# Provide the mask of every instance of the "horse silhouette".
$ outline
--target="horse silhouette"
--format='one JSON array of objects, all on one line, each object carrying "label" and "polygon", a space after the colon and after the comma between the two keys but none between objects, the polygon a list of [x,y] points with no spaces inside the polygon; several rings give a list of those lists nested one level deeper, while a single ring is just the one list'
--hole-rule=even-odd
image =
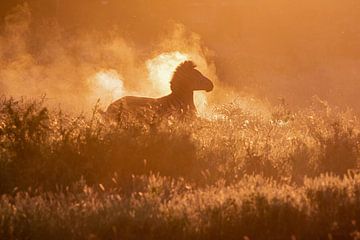
[{"label": "horse silhouette", "polygon": [[191,61],[185,61],[178,66],[174,72],[170,82],[171,92],[170,94],[159,98],[153,98],[130,96],[123,97],[115,101],[109,105],[105,113],[111,119],[117,121],[131,118],[134,120],[144,119],[152,121],[155,119],[162,119],[171,117],[176,118],[183,118],[196,116],[197,111],[194,103],[193,92],[199,90],[204,90],[208,92],[213,91],[213,83],[196,69],[196,65]]}]

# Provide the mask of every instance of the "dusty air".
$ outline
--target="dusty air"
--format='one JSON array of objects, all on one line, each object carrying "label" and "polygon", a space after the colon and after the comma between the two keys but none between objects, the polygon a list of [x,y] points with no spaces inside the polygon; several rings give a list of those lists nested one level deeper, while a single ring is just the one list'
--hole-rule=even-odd
[{"label": "dusty air", "polygon": [[0,239],[157,239],[196,240],[223,239],[360,239],[360,127],[359,82],[360,36],[359,31],[360,3],[352,0],[339,1],[305,0],[300,2],[280,0],[167,0],[12,0],[0,2]]}]

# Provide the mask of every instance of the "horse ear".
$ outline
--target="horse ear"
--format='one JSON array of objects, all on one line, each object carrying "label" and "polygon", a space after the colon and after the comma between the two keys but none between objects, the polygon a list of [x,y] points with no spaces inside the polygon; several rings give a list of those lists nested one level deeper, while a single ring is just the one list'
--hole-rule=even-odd
[{"label": "horse ear", "polygon": [[184,66],[186,66],[190,68],[196,68],[197,67],[195,63],[193,61],[189,60],[188,60],[184,62],[183,61]]}]

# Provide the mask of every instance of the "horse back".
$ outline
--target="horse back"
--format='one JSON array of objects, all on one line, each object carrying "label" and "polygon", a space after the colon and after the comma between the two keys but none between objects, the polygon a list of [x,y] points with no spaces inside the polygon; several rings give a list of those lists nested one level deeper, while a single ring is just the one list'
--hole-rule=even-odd
[{"label": "horse back", "polygon": [[124,96],[126,97],[121,98],[110,104],[105,113],[111,117],[115,117],[120,114],[123,113],[137,114],[135,113],[144,114],[144,112],[149,111],[154,108],[154,105],[156,105],[156,99],[143,97],[128,96]]},{"label": "horse back", "polygon": [[195,117],[196,113],[195,109],[188,106],[184,106],[180,105],[173,96],[169,95],[159,98],[152,98],[131,96],[127,96],[120,99],[114,102],[108,107],[106,112],[107,116],[113,119],[132,119],[154,121],[152,120],[158,119],[158,120],[171,118],[174,119],[185,119]]}]

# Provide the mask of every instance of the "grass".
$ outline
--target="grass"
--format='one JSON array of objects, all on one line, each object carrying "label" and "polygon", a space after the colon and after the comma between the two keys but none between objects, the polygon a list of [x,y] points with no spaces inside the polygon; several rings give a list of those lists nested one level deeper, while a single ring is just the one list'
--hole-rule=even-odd
[{"label": "grass", "polygon": [[105,123],[96,107],[91,116],[73,116],[60,111],[46,108],[43,100],[29,101],[22,99],[1,98],[0,106],[0,239],[267,239],[359,239],[360,205],[360,175],[358,169],[360,150],[360,124],[355,114],[330,107],[325,103],[315,99],[312,105],[296,112],[290,112],[283,104],[273,107],[269,116],[244,111],[237,102],[215,108],[211,119],[199,119],[189,124],[168,122],[155,127],[144,124],[122,122],[116,125]]}]

